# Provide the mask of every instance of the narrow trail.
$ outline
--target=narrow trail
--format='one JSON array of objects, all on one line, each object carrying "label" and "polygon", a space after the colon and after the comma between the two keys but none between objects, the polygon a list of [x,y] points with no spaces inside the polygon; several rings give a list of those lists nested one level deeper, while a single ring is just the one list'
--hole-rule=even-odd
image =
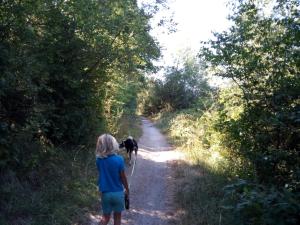
[{"label": "narrow trail", "polygon": [[[173,181],[173,173],[170,165],[172,161],[182,158],[182,153],[173,150],[171,146],[167,143],[166,139],[154,125],[150,121],[145,118],[142,118],[142,122],[143,134],[138,143],[139,147],[138,155],[133,175],[131,177],[132,166],[127,168],[128,179],[131,184],[130,193],[130,210],[124,211],[122,215],[122,225],[167,225],[175,223],[176,217],[173,201],[174,186]],[[92,225],[96,225],[99,220],[99,216],[92,217]],[[112,221],[108,224],[113,224]]]}]

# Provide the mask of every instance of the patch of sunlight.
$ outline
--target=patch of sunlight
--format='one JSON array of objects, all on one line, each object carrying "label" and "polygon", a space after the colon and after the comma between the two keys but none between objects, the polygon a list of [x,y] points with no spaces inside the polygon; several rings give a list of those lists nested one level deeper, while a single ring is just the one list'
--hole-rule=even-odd
[{"label": "patch of sunlight", "polygon": [[[101,219],[101,216],[99,215],[94,215],[90,213],[89,212],[89,216],[88,216],[90,221],[90,225],[98,225]],[[74,225],[78,225],[76,224],[71,224]]]},{"label": "patch of sunlight", "polygon": [[[124,211],[124,215],[130,213],[128,214],[133,214],[139,217],[141,216],[146,217],[144,216],[162,220],[166,220],[172,218],[173,214],[171,215],[165,210],[150,210],[133,208],[129,211]],[[101,217],[102,216],[98,215],[89,214],[90,225],[98,225],[101,219]],[[127,221],[126,217],[122,219],[122,222],[125,224],[131,224],[131,221]],[[113,224],[113,219],[111,219],[109,224]],[[74,225],[78,225],[77,223],[75,224],[71,224]]]},{"label": "patch of sunlight", "polygon": [[223,158],[218,151],[213,151],[208,160],[210,165],[214,167],[218,166],[221,161],[223,161]]},{"label": "patch of sunlight", "polygon": [[157,210],[148,210],[136,209],[132,209],[132,212],[135,213],[136,213],[149,216],[153,217],[157,217],[163,219],[165,216],[165,212]]},{"label": "patch of sunlight", "polygon": [[159,162],[159,163],[171,161],[175,160],[184,159],[184,154],[181,152],[176,150],[168,151],[149,151],[144,149],[140,149],[138,154],[144,158],[147,159],[151,160],[155,162]]}]

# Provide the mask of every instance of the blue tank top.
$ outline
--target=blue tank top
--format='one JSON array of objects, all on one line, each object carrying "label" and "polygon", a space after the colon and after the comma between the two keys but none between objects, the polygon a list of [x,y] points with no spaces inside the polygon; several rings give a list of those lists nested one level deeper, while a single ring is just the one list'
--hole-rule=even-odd
[{"label": "blue tank top", "polygon": [[103,193],[108,192],[119,192],[124,190],[123,186],[121,181],[120,172],[125,170],[124,161],[123,157],[122,157],[118,155],[111,155],[106,158],[97,158],[96,161],[97,168],[99,173],[99,177],[98,182],[99,191]]}]

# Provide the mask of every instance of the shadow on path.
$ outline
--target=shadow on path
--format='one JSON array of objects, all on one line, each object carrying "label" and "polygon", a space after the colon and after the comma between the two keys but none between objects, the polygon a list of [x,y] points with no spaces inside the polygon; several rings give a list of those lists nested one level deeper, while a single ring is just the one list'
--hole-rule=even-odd
[{"label": "shadow on path", "polygon": [[[182,154],[174,150],[168,143],[165,137],[160,132],[149,120],[142,118],[142,122],[143,134],[139,141],[139,148],[138,155],[134,171],[131,177],[132,166],[127,168],[128,180],[131,185],[130,196],[130,210],[124,211],[122,218],[122,224],[133,225],[163,225],[172,224],[176,220],[173,205],[173,194],[174,190],[173,183],[173,175],[170,164],[173,160],[177,160],[183,157]],[[99,221],[99,216],[90,216],[94,223],[91,224],[97,224],[96,222]]]}]

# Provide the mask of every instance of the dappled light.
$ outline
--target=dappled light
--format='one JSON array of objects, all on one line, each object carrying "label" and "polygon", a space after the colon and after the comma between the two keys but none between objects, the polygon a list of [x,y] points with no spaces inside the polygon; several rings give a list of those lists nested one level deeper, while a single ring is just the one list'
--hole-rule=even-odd
[{"label": "dappled light", "polygon": [[[173,0],[50,0],[44,1],[22,0],[3,0],[0,6],[0,225],[30,225],[34,224],[51,225],[98,225],[101,217],[101,192],[130,191],[130,210],[123,212],[122,224],[133,225],[300,225],[300,145],[300,64],[299,44],[300,40],[300,0],[294,0]],[[103,134],[115,137],[113,152],[117,152],[120,166],[116,167],[113,161],[109,173],[95,162],[100,151],[107,151],[97,140]],[[133,158],[121,143],[128,138],[139,142],[134,144]],[[123,183],[106,189],[106,181],[111,179],[113,169],[117,183],[120,176]],[[226,10],[222,8],[224,1],[228,2]],[[229,13],[225,22],[224,12]],[[177,42],[179,36],[186,39]]]},{"label": "dappled light", "polygon": [[[151,152],[142,148],[142,149],[139,150],[139,153],[143,158],[154,161],[155,162],[166,162],[174,160],[184,159],[184,155],[182,152],[178,151],[170,151],[169,148],[164,148],[162,149],[167,149],[167,151],[162,150],[153,148],[155,151],[156,152]],[[150,153],[152,154],[149,154]]]},{"label": "dappled light", "polygon": [[[130,209],[125,211],[123,214],[123,224],[133,225],[138,224],[155,224],[166,225],[170,222],[175,221],[178,219],[179,212],[174,207],[173,199],[174,193],[174,188],[173,184],[174,180],[174,173],[172,169],[173,162],[184,159],[184,154],[170,146],[165,138],[154,125],[147,119],[143,118],[142,122],[143,134],[138,142],[139,148],[136,160],[133,165],[126,164],[126,171],[130,188]],[[90,214],[89,217],[92,223],[99,221],[101,215],[97,214]]]}]

